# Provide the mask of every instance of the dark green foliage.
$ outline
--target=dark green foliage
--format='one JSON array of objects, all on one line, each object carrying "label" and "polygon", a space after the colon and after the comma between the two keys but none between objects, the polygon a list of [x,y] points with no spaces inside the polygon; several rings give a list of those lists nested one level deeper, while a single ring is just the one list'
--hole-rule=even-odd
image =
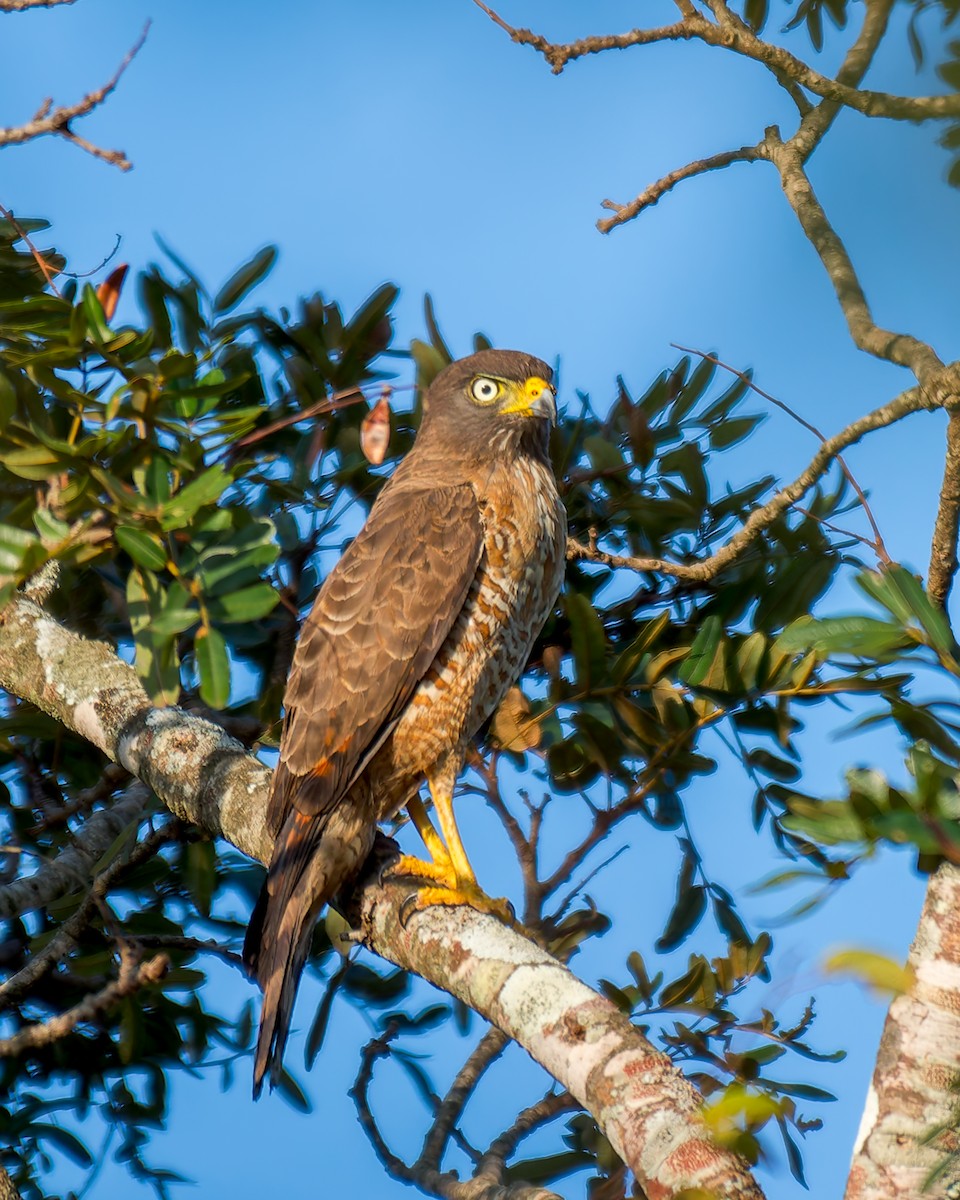
[{"label": "dark green foliage", "polygon": [[[612,922],[583,891],[593,849],[619,821],[642,821],[681,855],[675,890],[651,913],[649,935],[661,952],[694,946],[678,975],[650,974],[639,952],[603,991],[682,1063],[716,1106],[715,1134],[756,1158],[761,1131],[776,1124],[795,1175],[803,1170],[792,1132],[810,1129],[795,1103],[830,1098],[820,1090],[765,1075],[788,1052],[824,1059],[805,1042],[813,1011],[786,1031],[772,1013],[747,1023],[736,1014],[737,998],[751,988],[751,1012],[767,975],[768,934],[749,928],[695,840],[686,816],[690,789],[725,758],[742,764],[742,800],[791,862],[775,883],[803,877],[825,894],[878,839],[914,845],[924,867],[957,850],[955,770],[960,758],[956,707],[913,702],[903,664],[921,660],[955,683],[958,652],[946,621],[903,567],[859,577],[876,615],[813,619],[811,610],[852,556],[853,540],[836,540],[825,525],[852,507],[843,477],[829,477],[795,510],[774,520],[734,563],[707,580],[572,560],[562,603],[534,650],[521,687],[481,748],[484,767],[465,782],[530,822],[584,806],[595,825],[569,861],[543,878],[533,921],[544,944],[565,961]],[[361,386],[381,381],[396,287],[384,285],[350,318],[319,294],[300,303],[295,316],[239,308],[275,258],[264,249],[211,297],[184,264],[149,267],[135,287],[145,317],[111,325],[94,288],[69,286],[57,297],[14,230],[0,228],[0,601],[55,557],[62,580],[47,603],[51,614],[86,634],[111,641],[136,667],[155,702],[205,708],[247,743],[273,741],[299,615],[414,433],[419,412],[415,393],[397,407],[387,466],[372,470],[360,450]],[[213,1012],[205,985],[211,950],[233,963],[262,873],[225,846],[198,840],[157,808],[132,823],[95,867],[101,899],[90,905],[87,886],[6,923],[3,969],[12,976],[87,904],[87,920],[57,963],[9,998],[2,1037],[63,1012],[116,979],[122,948],[170,956],[166,979],[105,1009],[63,1038],[2,1060],[3,1160],[28,1198],[40,1197],[51,1156],[87,1165],[95,1151],[76,1121],[91,1112],[118,1134],[116,1154],[162,1197],[175,1177],[148,1161],[148,1139],[166,1120],[168,1071],[217,1064],[224,1086],[245,1081],[253,1026],[253,994],[232,1013]],[[749,386],[684,357],[635,397],[621,378],[609,399],[570,398],[551,447],[576,540],[606,553],[692,564],[707,560],[775,490],[772,477],[729,481],[724,456],[752,435],[765,414],[748,404]],[[12,704],[0,724],[4,840],[20,849],[20,864],[54,858],[130,781],[89,746],[25,704]],[[334,1004],[362,1008],[428,1107],[437,1090],[407,1042],[451,1020],[462,1034],[471,1024],[461,1005],[422,1003],[407,975],[333,953],[337,916],[317,932],[310,967],[327,985],[307,1040],[308,1064],[321,1052]],[[911,788],[895,788],[871,772],[853,772],[840,800],[804,795],[798,739],[805,707],[877,699],[884,707],[860,722],[893,721],[911,744]],[[596,1195],[622,1168],[591,1119],[569,1119],[562,1152],[511,1166],[511,1176],[545,1182],[586,1166]],[[421,388],[452,357],[427,302],[427,340],[409,348]],[[543,804],[494,795],[504,756]],[[311,1104],[293,1070],[280,1091],[297,1109]]]}]

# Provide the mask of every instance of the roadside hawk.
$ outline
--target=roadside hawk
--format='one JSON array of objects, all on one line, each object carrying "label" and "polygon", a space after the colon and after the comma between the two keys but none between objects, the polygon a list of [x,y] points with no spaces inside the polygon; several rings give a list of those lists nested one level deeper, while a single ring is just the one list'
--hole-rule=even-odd
[{"label": "roadside hawk", "polygon": [[[406,807],[431,857],[429,863],[404,856],[390,870],[425,880],[414,905],[461,904],[504,915],[507,905],[483,895],[468,861],[452,812],[452,793],[471,739],[517,678],[560,590],[565,564],[566,520],[548,455],[549,432],[556,415],[550,368],[520,352],[484,350],[444,368],[427,391],[417,440],[373,505],[365,524],[323,584],[301,631],[286,689],[280,752],[269,801],[268,824],[277,837],[268,876],[250,922],[243,957],[265,992],[253,1078],[257,1096],[266,1073],[277,1083],[297,989],[319,911],[361,867],[373,844],[377,825]],[[417,793],[426,778],[441,831],[436,830]]]}]

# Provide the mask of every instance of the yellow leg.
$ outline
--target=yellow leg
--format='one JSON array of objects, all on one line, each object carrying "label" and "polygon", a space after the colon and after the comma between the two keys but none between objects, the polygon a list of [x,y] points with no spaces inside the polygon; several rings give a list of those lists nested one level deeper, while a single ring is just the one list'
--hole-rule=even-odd
[{"label": "yellow leg", "polygon": [[419,796],[414,796],[407,804],[407,810],[411,820],[421,837],[431,861],[420,859],[412,855],[403,855],[386,869],[384,875],[405,875],[434,880],[443,887],[456,888],[457,875],[453,864],[442,839],[436,830]]},{"label": "yellow leg", "polygon": [[390,875],[408,875],[431,881],[434,886],[423,887],[409,897],[410,904],[404,908],[422,909],[435,905],[467,905],[479,911],[493,915],[510,925],[515,924],[513,909],[507,900],[488,897],[479,887],[463,846],[453,812],[452,798],[448,790],[428,782],[442,833],[442,839],[430,819],[421,800],[417,796],[407,804],[408,812],[422,839],[432,861],[424,861],[404,854],[384,872]]},{"label": "yellow leg", "polygon": [[430,783],[430,791],[441,829],[446,852],[455,872],[459,884],[476,884],[476,877],[467,857],[459,832],[454,815],[451,795],[436,788]]}]

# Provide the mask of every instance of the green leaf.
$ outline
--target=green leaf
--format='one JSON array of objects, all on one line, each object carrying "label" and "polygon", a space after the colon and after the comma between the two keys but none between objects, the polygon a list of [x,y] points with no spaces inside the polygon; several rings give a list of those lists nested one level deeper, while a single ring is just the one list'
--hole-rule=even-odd
[{"label": "green leaf", "polygon": [[165,568],[167,561],[166,549],[158,537],[140,528],[129,526],[118,526],[115,531],[116,542],[126,551],[135,563],[150,570],[161,570]]},{"label": "green leaf", "polygon": [[164,518],[162,524],[165,529],[175,529],[188,522],[200,508],[217,500],[226,487],[232,482],[233,475],[222,464],[218,463],[208,469],[174,495],[164,506]]},{"label": "green leaf", "polygon": [[230,593],[220,595],[209,601],[209,610],[215,623],[234,623],[258,620],[273,610],[279,599],[279,595],[270,584],[265,582]]},{"label": "green leaf", "polygon": [[94,1162],[94,1158],[84,1143],[75,1135],[69,1131],[53,1124],[44,1122],[34,1122],[28,1127],[30,1136],[48,1141],[56,1146],[59,1150],[67,1155],[74,1163],[83,1168],[90,1168]]},{"label": "green leaf", "polygon": [[179,634],[189,629],[197,623],[201,616],[197,609],[177,606],[170,606],[151,618],[147,627],[152,635],[162,638]]},{"label": "green leaf", "polygon": [[214,842],[189,842],[184,849],[183,858],[183,874],[184,884],[202,916],[209,917],[211,903],[217,884],[216,852]]},{"label": "green leaf", "polygon": [[228,704],[230,691],[230,662],[224,637],[215,628],[205,627],[198,631],[195,640],[195,653],[200,679],[200,695],[205,704],[215,709],[222,709]]},{"label": "green leaf", "polygon": [[913,643],[899,625],[863,616],[846,616],[819,620],[809,617],[801,617],[785,629],[776,642],[775,649],[789,653],[813,649],[825,655],[838,654],[859,657],[884,657]]},{"label": "green leaf", "polygon": [[82,306],[87,319],[87,329],[95,343],[102,344],[114,337],[106,320],[103,308],[95,290],[90,283],[86,283],[83,288],[82,295]]},{"label": "green leaf", "polygon": [[728,448],[750,436],[753,432],[766,418],[765,413],[726,420],[716,425],[711,429],[709,437],[711,447],[716,450]]},{"label": "green leaf", "polygon": [[589,599],[581,593],[570,591],[565,594],[565,606],[570,625],[572,647],[578,685],[588,693],[595,687],[599,686],[606,680],[606,639],[602,623]]},{"label": "green leaf", "polygon": [[213,302],[214,311],[219,314],[226,312],[235,307],[271,270],[278,256],[278,248],[273,245],[269,245],[256,254],[252,259],[233,274],[216,295]]},{"label": "green leaf", "polygon": [[703,622],[678,673],[678,677],[691,687],[695,687],[705,679],[709,672],[720,646],[723,629],[721,618],[716,615],[711,615]]},{"label": "green leaf", "polygon": [[299,1083],[286,1069],[282,1068],[276,1089],[285,1100],[296,1110],[306,1114],[312,1113],[312,1105]]}]

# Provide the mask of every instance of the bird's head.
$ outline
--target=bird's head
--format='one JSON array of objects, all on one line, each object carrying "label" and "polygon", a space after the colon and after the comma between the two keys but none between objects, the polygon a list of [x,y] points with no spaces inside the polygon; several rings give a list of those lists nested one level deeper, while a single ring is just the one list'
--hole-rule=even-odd
[{"label": "bird's head", "polygon": [[545,452],[550,428],[556,419],[555,393],[551,383],[552,371],[543,361],[522,352],[488,349],[455,361],[438,374],[424,396],[423,419],[420,436],[452,438],[462,447],[483,447],[507,449],[511,444]]}]

